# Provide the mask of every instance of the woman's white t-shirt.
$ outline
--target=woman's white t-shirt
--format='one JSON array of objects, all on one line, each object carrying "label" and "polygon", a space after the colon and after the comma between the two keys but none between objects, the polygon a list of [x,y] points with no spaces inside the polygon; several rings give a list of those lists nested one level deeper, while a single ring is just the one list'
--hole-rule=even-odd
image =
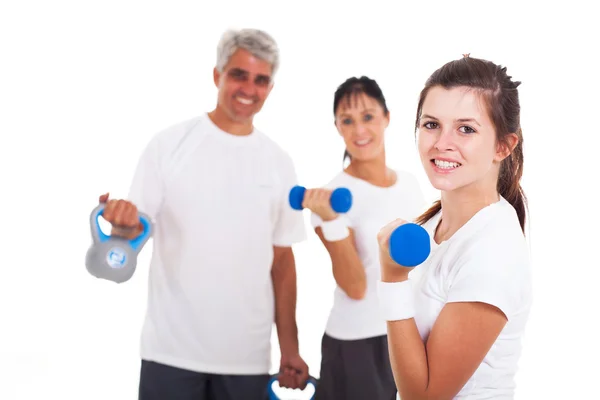
[{"label": "woman's white t-shirt", "polygon": [[[339,215],[354,232],[356,249],[366,273],[367,289],[364,298],[357,300],[352,299],[337,285],[334,291],[333,307],[330,312],[325,331],[327,335],[340,340],[354,340],[368,338],[387,334],[387,326],[379,307],[377,295],[377,282],[380,278],[379,253],[377,235],[380,229],[395,219],[414,219],[424,211],[427,205],[417,180],[411,173],[404,171],[395,171],[397,178],[395,184],[389,187],[376,186],[364,180],[352,176],[343,171],[333,178],[325,187],[331,189],[346,187],[351,191],[353,200],[351,209],[347,213]],[[311,213],[311,222],[314,228],[323,223],[318,215]]]},{"label": "woman's white t-shirt", "polygon": [[428,259],[409,273],[415,291],[416,323],[422,339],[426,342],[438,316],[445,304],[453,302],[483,302],[498,307],[508,318],[507,324],[477,370],[455,398],[460,399],[513,399],[515,384],[514,380],[521,352],[521,339],[524,333],[532,301],[532,288],[530,262],[527,242],[522,232],[515,209],[502,196],[500,201],[484,208],[475,215],[448,240],[438,244],[433,240],[435,230],[442,215],[441,211],[423,225],[431,237],[431,253]]}]

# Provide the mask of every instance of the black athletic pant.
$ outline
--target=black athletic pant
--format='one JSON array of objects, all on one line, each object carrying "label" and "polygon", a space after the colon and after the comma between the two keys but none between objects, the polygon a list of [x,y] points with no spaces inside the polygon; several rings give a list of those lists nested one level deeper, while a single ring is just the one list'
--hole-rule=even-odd
[{"label": "black athletic pant", "polygon": [[337,340],[325,334],[322,340],[322,355],[320,376],[315,395],[315,400],[395,400],[397,392],[389,359],[387,335],[358,340]]},{"label": "black athletic pant", "polygon": [[268,400],[268,383],[271,375],[223,375],[200,373],[165,365],[159,363],[142,360],[140,373],[139,400]]}]

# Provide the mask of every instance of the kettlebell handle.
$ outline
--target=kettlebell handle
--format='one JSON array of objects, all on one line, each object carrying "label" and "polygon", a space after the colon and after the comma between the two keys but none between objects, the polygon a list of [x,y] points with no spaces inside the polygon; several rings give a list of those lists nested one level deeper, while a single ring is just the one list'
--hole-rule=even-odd
[{"label": "kettlebell handle", "polygon": [[[280,400],[279,398],[275,393],[272,386],[276,382],[278,382],[278,374],[275,374],[270,377],[267,390],[269,396],[269,400]],[[309,376],[309,377],[307,381],[307,385],[312,385],[315,390],[318,383],[318,380],[312,376]],[[315,396],[314,393],[310,400],[313,400]]]},{"label": "kettlebell handle", "polygon": [[[99,222],[99,218],[103,213],[105,205],[104,203],[99,203],[93,210],[90,215],[90,221],[91,233],[94,243],[105,242],[112,238],[110,235],[106,235],[100,228]],[[129,240],[130,246],[136,251],[141,248],[152,234],[152,225],[149,216],[143,213],[139,212],[140,222],[142,223],[143,229],[142,233],[136,238]]]}]

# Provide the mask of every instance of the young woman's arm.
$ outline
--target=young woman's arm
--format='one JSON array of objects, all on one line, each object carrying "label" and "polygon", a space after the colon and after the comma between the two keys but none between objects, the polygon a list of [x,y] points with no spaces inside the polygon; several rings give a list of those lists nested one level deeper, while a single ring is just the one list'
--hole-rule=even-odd
[{"label": "young woman's arm", "polygon": [[477,369],[494,343],[507,321],[503,313],[495,307],[484,303],[464,302],[466,303],[451,303],[444,306],[434,326],[426,343],[422,341],[413,318],[388,322],[388,340],[390,357],[396,385],[403,400],[440,399],[453,399]]},{"label": "young woman's arm", "polygon": [[[506,255],[497,254],[495,244],[489,247],[483,242],[478,244],[476,251],[461,254],[460,267],[452,278],[452,283],[447,300],[424,343],[419,332],[410,306],[396,309],[389,314],[405,312],[405,315],[387,316],[389,352],[395,380],[400,396],[404,400],[439,399],[453,399],[477,369],[494,344],[507,322],[506,310],[517,310],[521,305],[521,300],[518,269],[524,266],[518,249],[511,247]],[[414,296],[411,282],[407,277],[411,269],[399,265],[390,259],[387,249],[389,234],[399,224],[394,224],[390,229],[384,228],[378,238],[380,242],[382,281],[379,288],[383,307],[388,310],[403,306],[402,297],[407,299],[406,306]],[[400,299],[390,303],[389,299]]]},{"label": "young woman's arm", "polygon": [[354,234],[351,228],[348,228],[349,234],[346,238],[335,241],[329,241],[325,238],[321,227],[317,227],[315,231],[329,253],[332,264],[333,276],[338,286],[352,299],[359,300],[364,297],[366,290],[366,275],[364,267],[358,255],[354,242]]}]

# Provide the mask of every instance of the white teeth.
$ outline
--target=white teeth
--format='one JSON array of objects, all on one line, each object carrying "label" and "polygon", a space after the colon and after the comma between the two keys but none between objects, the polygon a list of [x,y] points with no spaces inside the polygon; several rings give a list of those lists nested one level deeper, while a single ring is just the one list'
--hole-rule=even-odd
[{"label": "white teeth", "polygon": [[355,144],[360,146],[365,145],[371,142],[371,140],[369,139],[362,139],[364,140],[356,141]]},{"label": "white teeth", "polygon": [[435,165],[439,168],[446,169],[451,169],[459,167],[462,164],[455,162],[451,162],[439,160],[435,159],[437,160],[434,160]]},{"label": "white teeth", "polygon": [[247,105],[251,105],[253,102],[252,100],[243,98],[238,96],[237,98],[236,96],[236,100],[243,104]]}]

